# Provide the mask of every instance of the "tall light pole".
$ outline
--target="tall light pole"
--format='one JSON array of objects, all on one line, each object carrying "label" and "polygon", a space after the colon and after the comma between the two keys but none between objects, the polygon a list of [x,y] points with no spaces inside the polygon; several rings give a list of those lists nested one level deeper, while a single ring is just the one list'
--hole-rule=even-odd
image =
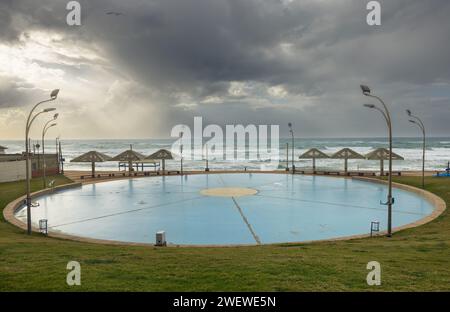
[{"label": "tall light pole", "polygon": [[366,104],[363,106],[373,109],[377,110],[381,112],[386,121],[388,127],[389,137],[389,165],[388,186],[388,191],[387,202],[383,204],[388,206],[388,232],[387,236],[390,237],[392,236],[392,206],[394,203],[394,199],[392,196],[392,124],[389,110],[383,100],[377,96],[371,94],[371,90],[368,86],[360,85],[361,89],[364,95],[370,97],[377,99],[382,105],[383,109],[382,109],[375,105],[371,104]]},{"label": "tall light pole", "polygon": [[292,152],[292,172],[294,175],[295,171],[294,156],[294,148],[295,150],[294,141],[294,134],[292,126],[292,123],[289,122],[288,125],[290,129],[290,132],[292,140],[292,144],[291,148]]},{"label": "tall light pole", "polygon": [[45,190],[46,186],[46,170],[45,151],[45,134],[47,133],[48,129],[57,125],[56,123],[50,124],[52,122],[57,119],[59,114],[57,113],[52,117],[54,118],[50,120],[44,125],[42,133],[42,142],[43,162],[43,187]]},{"label": "tall light pole", "polygon": [[61,140],[59,138],[58,143],[59,157],[59,161],[61,168],[61,174],[64,174],[64,163],[65,159],[62,156]]},{"label": "tall light pole", "polygon": [[426,134],[424,125],[421,119],[418,117],[412,114],[412,112],[408,109],[406,111],[408,115],[411,119],[409,121],[414,124],[418,126],[422,131],[423,137],[423,144],[422,163],[422,187],[424,190],[425,186],[425,162],[426,142]]},{"label": "tall light pole", "polygon": [[208,144],[205,144],[206,160],[206,166],[205,171],[208,172],[210,171],[209,167],[208,152]]},{"label": "tall light pole", "polygon": [[37,151],[37,160],[38,162],[37,167],[39,171],[41,170],[40,159],[40,144],[38,143],[35,144]]},{"label": "tall light pole", "polygon": [[181,143],[180,147],[181,161],[181,169],[180,167],[181,171],[180,170],[181,174],[182,176],[183,174],[183,141],[182,143],[184,133],[182,131],[180,134]]},{"label": "tall light pole", "polygon": [[58,145],[59,136],[57,136],[55,140],[55,151],[57,163],[57,172],[59,175],[60,171],[60,164],[59,160]]},{"label": "tall light pole", "polygon": [[48,108],[32,116],[36,108],[40,105],[44,103],[56,100],[57,96],[58,96],[59,90],[57,89],[52,91],[50,95],[50,99],[42,101],[38,103],[33,107],[28,116],[26,124],[25,135],[26,171],[26,189],[27,195],[26,193],[27,216],[27,234],[31,235],[32,231],[31,222],[31,198],[30,193],[31,189],[30,184],[30,166],[29,161],[30,163],[29,142],[28,137],[31,126],[36,117],[43,113],[45,113],[56,110],[53,108]]},{"label": "tall light pole", "polygon": [[286,166],[285,171],[289,171],[289,143],[286,143]]}]

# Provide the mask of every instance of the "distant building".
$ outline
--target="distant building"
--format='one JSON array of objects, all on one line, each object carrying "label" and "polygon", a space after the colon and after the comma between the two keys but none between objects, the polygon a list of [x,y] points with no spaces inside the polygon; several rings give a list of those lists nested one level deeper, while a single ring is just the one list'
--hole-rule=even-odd
[{"label": "distant building", "polygon": [[[46,174],[49,175],[57,174],[59,173],[59,169],[58,156],[57,154],[46,154],[45,156]],[[30,157],[31,163],[32,178],[38,177],[41,177],[43,174],[43,156],[38,154],[39,155],[33,155]]]},{"label": "distant building", "polygon": [[5,150],[8,148],[0,145],[0,154],[5,154]]}]

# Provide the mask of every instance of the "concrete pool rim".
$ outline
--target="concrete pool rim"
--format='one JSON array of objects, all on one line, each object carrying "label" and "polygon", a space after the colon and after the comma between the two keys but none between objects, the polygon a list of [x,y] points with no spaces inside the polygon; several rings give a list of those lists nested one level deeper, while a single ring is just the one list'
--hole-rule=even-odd
[{"label": "concrete pool rim", "polygon": [[[408,185],[393,182],[393,187],[407,191],[418,195],[429,202],[434,208],[432,213],[414,222],[393,228],[392,232],[395,233],[406,229],[413,228],[429,223],[439,217],[446,209],[446,202],[440,197],[435,194],[425,190]],[[198,248],[217,247],[240,247],[278,245],[293,245],[326,242],[341,241],[366,238],[370,237],[370,234],[360,234],[348,236],[338,237],[329,239],[293,242],[285,242],[254,244],[229,244],[207,245],[181,244],[169,244],[168,247],[194,247]],[[98,239],[67,234],[57,231],[48,231],[48,237],[81,242],[108,245],[136,246],[155,247],[153,243],[141,243],[111,240]],[[6,221],[15,226],[24,230],[27,230],[27,224],[23,222],[15,217],[17,210],[23,206],[26,196],[24,195],[7,204],[3,211],[3,215]],[[32,199],[56,192],[64,190],[82,187],[83,183],[75,182],[55,187],[52,189],[47,189],[38,191],[31,194]],[[387,184],[387,181],[381,180],[375,178],[359,177],[352,177],[326,176],[326,178],[343,178],[378,184]],[[227,171],[225,172],[217,172],[215,173],[238,174],[246,173],[257,174],[265,174],[269,173],[276,174],[288,174],[284,172],[273,171],[269,172],[251,171]],[[111,180],[91,181],[85,184],[113,182],[122,179]],[[39,234],[39,229],[33,225],[31,230]],[[381,236],[386,235],[386,232],[381,232],[373,236]],[[189,174],[210,174],[212,173],[194,172]],[[132,179],[141,177],[128,177]]]}]

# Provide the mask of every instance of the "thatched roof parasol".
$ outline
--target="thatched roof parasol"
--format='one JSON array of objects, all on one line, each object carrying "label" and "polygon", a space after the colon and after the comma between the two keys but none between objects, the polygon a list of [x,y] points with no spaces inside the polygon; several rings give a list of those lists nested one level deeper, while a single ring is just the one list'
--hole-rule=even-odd
[{"label": "thatched roof parasol", "polygon": [[349,148],[344,148],[335,153],[330,157],[333,159],[345,159],[344,168],[346,174],[348,171],[348,159],[362,159],[366,158],[364,156]]},{"label": "thatched roof parasol", "polygon": [[[380,171],[381,175],[384,175],[384,160],[389,160],[389,150],[385,148],[379,148],[365,155],[365,158],[369,160],[380,160]],[[396,153],[392,153],[392,160],[404,160],[404,158]]]},{"label": "thatched roof parasol", "polygon": [[146,158],[146,159],[153,160],[172,160],[173,158],[173,156],[171,152],[165,149],[161,149],[147,157]]},{"label": "thatched roof parasol", "polygon": [[[379,148],[365,155],[365,158],[369,160],[388,160],[389,158],[389,150],[385,148]],[[403,160],[405,159],[401,156],[393,152],[392,155],[392,159],[395,160]]]},{"label": "thatched roof parasol", "polygon": [[140,161],[146,158],[145,157],[144,155],[132,150],[127,150],[117,155],[110,160],[115,161],[132,161],[130,162],[136,161]]},{"label": "thatched roof parasol", "polygon": [[71,160],[71,162],[103,162],[111,160],[111,157],[105,154],[95,151],[90,151],[77,157]]},{"label": "thatched roof parasol", "polygon": [[299,159],[312,159],[313,161],[313,170],[314,172],[316,168],[315,163],[315,159],[324,159],[329,158],[329,156],[323,152],[315,148],[312,148],[301,155],[300,154]]},{"label": "thatched roof parasol", "polygon": [[130,144],[130,149],[123,152],[117,155],[111,159],[112,161],[127,162],[128,162],[129,170],[131,173],[132,169],[132,163],[137,161],[141,161],[145,159],[144,155],[135,151],[133,151],[132,147]]},{"label": "thatched roof parasol", "polygon": [[165,149],[161,149],[156,152],[145,158],[147,160],[162,160],[162,169],[164,173],[165,171],[165,160],[172,160],[173,158],[173,156],[171,152]]},{"label": "thatched roof parasol", "polygon": [[90,151],[77,157],[71,160],[71,162],[90,162],[92,165],[92,177],[95,177],[95,163],[98,162],[103,162],[111,160],[111,157],[105,154],[95,151]]}]

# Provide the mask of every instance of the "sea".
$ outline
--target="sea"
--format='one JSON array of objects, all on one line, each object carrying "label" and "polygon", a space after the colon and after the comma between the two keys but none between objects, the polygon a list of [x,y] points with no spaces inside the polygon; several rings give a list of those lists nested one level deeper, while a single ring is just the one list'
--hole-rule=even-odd
[{"label": "sea", "polygon": [[[91,163],[78,163],[70,162],[73,158],[91,150],[95,150],[111,156],[115,156],[125,150],[129,149],[131,144],[133,149],[145,155],[149,155],[162,148],[170,150],[176,139],[113,139],[89,140],[61,139],[62,152],[65,170],[91,170]],[[377,148],[388,148],[388,141],[384,138],[335,138],[329,139],[323,138],[315,139],[295,138],[294,143],[295,166],[299,169],[307,169],[312,167],[312,160],[299,160],[298,156],[311,148],[316,148],[330,155],[343,148],[348,147],[363,155]],[[394,170],[410,171],[421,170],[422,162],[422,138],[395,138],[393,142],[393,151],[406,159],[393,162]],[[450,160],[450,138],[427,138],[426,151],[426,169],[431,171],[444,170]],[[208,167],[212,170],[223,170],[261,169],[268,160],[251,160],[247,159],[227,160],[218,159],[213,157],[208,157]],[[381,162],[366,160],[348,160],[349,170],[379,170]],[[194,160],[183,159],[183,166],[185,170],[203,170],[206,165],[206,154],[201,150],[194,150],[194,154],[200,155],[200,160]],[[316,165],[317,169],[334,170],[343,170],[343,160],[335,159],[316,159]],[[291,153],[292,139],[283,137],[279,142],[279,155],[280,159],[278,169],[286,168],[286,143],[289,143],[289,163],[291,163]],[[7,154],[24,152],[24,142],[16,140],[0,140],[0,145],[7,147]],[[96,171],[118,170],[117,162],[96,163]],[[166,161],[166,169],[175,170],[180,168],[180,158],[176,156],[174,160]],[[47,153],[56,153],[55,140],[48,140],[45,144]]]}]

